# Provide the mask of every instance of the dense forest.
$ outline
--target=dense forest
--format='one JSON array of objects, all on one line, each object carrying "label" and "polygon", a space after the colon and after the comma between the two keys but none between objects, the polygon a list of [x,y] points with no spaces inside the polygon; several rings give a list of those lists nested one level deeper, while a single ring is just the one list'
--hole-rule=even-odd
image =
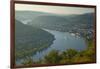
[{"label": "dense forest", "polygon": [[38,51],[40,51],[50,46],[52,43],[54,39],[54,36],[47,32],[41,29],[27,25],[24,24],[17,20],[15,22],[15,48],[16,52],[15,50],[16,59],[25,57],[26,56],[32,55],[36,53]]}]

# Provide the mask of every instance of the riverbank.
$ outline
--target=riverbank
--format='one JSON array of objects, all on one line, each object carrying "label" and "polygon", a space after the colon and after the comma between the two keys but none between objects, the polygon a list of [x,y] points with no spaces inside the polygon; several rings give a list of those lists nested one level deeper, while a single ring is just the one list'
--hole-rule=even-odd
[{"label": "riverbank", "polygon": [[[84,38],[78,37],[71,35],[71,33],[66,32],[68,33],[64,32],[54,31],[55,30],[42,29],[44,30],[53,35],[54,35],[55,41],[54,39],[53,44],[50,44],[52,45],[47,48],[43,50],[36,53],[37,54],[32,54],[34,55],[29,57],[31,57],[33,62],[37,63],[41,61],[39,60],[43,60],[45,56],[49,54],[52,50],[58,50],[59,52],[60,53],[61,53],[69,49],[76,50],[74,51],[80,52],[85,51],[87,49],[87,45],[84,39]],[[26,59],[29,60],[30,60],[30,58]],[[74,46],[71,46],[72,45]]]}]

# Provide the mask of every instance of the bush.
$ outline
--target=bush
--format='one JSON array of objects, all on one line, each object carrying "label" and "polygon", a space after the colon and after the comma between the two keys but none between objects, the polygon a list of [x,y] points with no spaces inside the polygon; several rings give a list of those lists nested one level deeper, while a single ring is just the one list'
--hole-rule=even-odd
[{"label": "bush", "polygon": [[61,61],[61,56],[60,56],[58,51],[56,50],[51,50],[53,51],[49,52],[49,54],[44,57],[44,59],[45,63],[49,63],[50,65],[50,63],[54,64],[59,63],[60,59]]}]

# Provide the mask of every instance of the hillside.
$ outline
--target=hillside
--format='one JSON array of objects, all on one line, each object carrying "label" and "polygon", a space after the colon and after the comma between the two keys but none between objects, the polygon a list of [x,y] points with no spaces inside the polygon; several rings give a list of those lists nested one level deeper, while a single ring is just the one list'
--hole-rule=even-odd
[{"label": "hillside", "polygon": [[93,37],[93,29],[94,21],[94,17],[93,13],[84,13],[86,14],[76,15],[63,15],[65,16],[60,15],[56,16],[58,15],[42,15],[38,17],[37,17],[30,22],[29,24],[35,26],[39,27],[40,28],[45,28],[49,29],[54,30],[65,32],[68,32],[78,34],[79,36],[86,37],[88,39],[92,39]]},{"label": "hillside", "polygon": [[16,11],[16,19],[17,19],[25,23],[26,24],[40,28],[45,28],[53,30],[55,30],[63,32],[68,32],[78,34],[80,36],[85,37],[89,39],[93,38],[93,34],[94,30],[93,32],[94,20],[94,13],[88,13],[80,14],[76,15],[78,14],[66,15],[60,15],[48,13],[41,12],[31,11]]},{"label": "hillside", "polygon": [[[34,18],[32,22],[29,22],[34,26],[35,26],[47,28],[60,31],[68,31],[74,28],[74,30],[76,28],[80,29],[83,28],[81,29],[85,28],[89,28],[93,26],[93,14],[92,13],[90,14],[86,14],[78,15],[74,15],[68,16],[70,15],[66,16],[62,16],[48,15],[42,15],[38,17],[35,18],[35,20]],[[71,28],[72,26],[73,28]]]},{"label": "hillside", "polygon": [[52,43],[54,39],[54,36],[47,32],[41,29],[27,25],[21,23],[20,21],[16,20],[15,23],[15,48],[16,52],[15,50],[16,54],[16,59],[29,56],[34,54],[38,51],[40,51],[50,46]]}]

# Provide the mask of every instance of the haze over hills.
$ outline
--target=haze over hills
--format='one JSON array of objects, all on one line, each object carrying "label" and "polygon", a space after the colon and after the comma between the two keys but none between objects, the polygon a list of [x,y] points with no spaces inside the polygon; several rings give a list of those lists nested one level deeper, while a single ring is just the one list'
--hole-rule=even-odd
[{"label": "haze over hills", "polygon": [[41,15],[47,15],[51,13],[38,12],[34,11],[15,11],[15,17],[16,19],[21,21],[28,20],[30,21],[31,20]]},{"label": "haze over hills", "polygon": [[75,14],[69,15],[60,15],[48,13],[41,12],[31,11],[16,11],[16,19],[17,19],[22,22],[24,21],[24,23],[30,25],[40,28],[45,28],[49,29],[54,30],[65,32],[69,32],[76,33],[80,34],[82,36],[86,36],[88,35],[92,37],[91,33],[93,33],[93,29],[94,17],[94,13],[90,13],[80,14],[76,15],[78,14],[73,15]]},{"label": "haze over hills", "polygon": [[58,15],[59,16],[55,15],[42,15],[38,17],[37,16],[34,20],[33,18],[33,21],[28,24],[35,26],[36,26],[40,28],[44,28],[48,29],[55,30],[63,32],[68,32],[76,34],[78,34],[78,36],[84,37],[88,39],[92,39],[93,38],[93,34],[94,30],[93,32],[94,18],[94,14],[92,13],[88,13],[84,14],[78,15],[72,15],[71,16],[69,15],[64,16],[66,15],[63,16],[61,15],[62,16]]},{"label": "haze over hills", "polygon": [[77,15],[73,16],[75,15],[71,16],[73,15],[69,16],[57,16],[53,15],[55,16],[51,15],[44,15],[37,17],[34,19],[33,20],[31,23],[32,24],[35,26],[37,26],[51,29],[60,31],[61,28],[61,31],[68,31],[68,30],[72,28],[70,27],[74,27],[77,26],[79,28],[89,28],[86,26],[90,26],[94,24],[90,24],[93,23],[93,14],[91,13],[92,14],[88,13],[90,14]]},{"label": "haze over hills", "polygon": [[[42,25],[47,24],[51,25],[49,24],[53,25],[57,25],[55,24],[60,25],[67,25],[71,23],[72,25],[72,23],[77,24],[81,24],[79,23],[84,24],[82,23],[88,24],[93,22],[93,13],[89,13],[83,14],[79,15],[81,14],[77,15],[76,14],[74,15],[75,14],[69,15],[60,15],[49,13],[42,12],[30,11],[16,11],[15,18],[20,21],[24,21],[25,22],[26,20],[27,23],[25,24],[30,23],[34,25],[41,25],[44,24]],[[90,21],[92,22],[89,22]]]}]

